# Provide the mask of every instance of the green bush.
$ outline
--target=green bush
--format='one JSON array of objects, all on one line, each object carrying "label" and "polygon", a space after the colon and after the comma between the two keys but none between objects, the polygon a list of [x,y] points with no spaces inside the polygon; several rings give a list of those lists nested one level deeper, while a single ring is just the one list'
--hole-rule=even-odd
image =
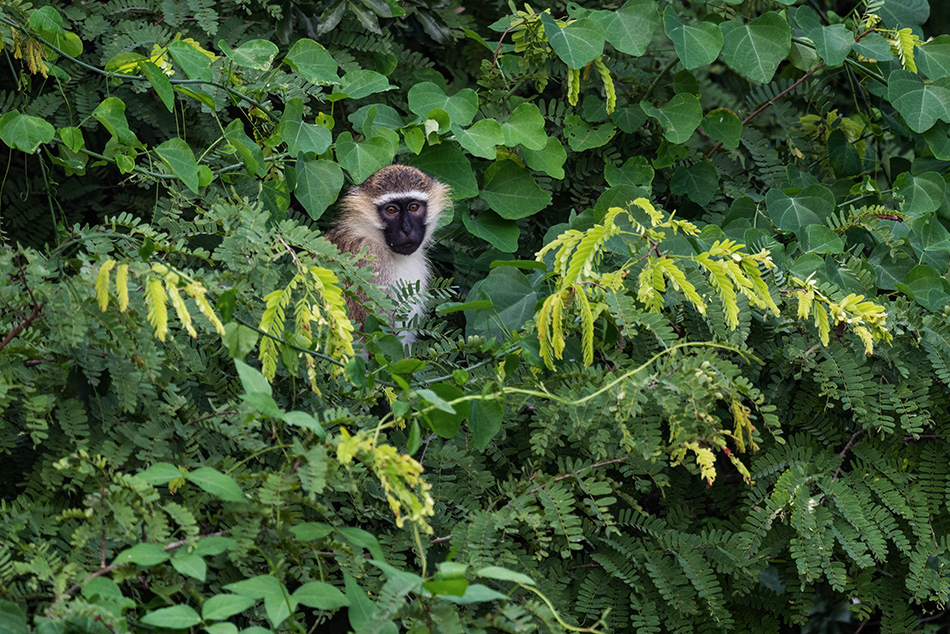
[{"label": "green bush", "polygon": [[[9,149],[0,205],[0,631],[41,633],[154,631],[555,632],[654,632],[919,631],[940,626],[948,594],[950,451],[950,36],[928,33],[928,4],[873,1],[844,9],[834,2],[632,0],[605,8],[401,3],[396,0],[48,3],[0,0],[0,34],[10,82],[1,97],[0,138]],[[415,165],[451,185],[455,199],[431,256],[439,278],[424,296],[432,312],[418,323],[419,341],[408,356],[384,317],[400,305],[373,285],[370,270],[322,239],[342,191],[392,162]],[[359,339],[344,312],[346,295],[357,293],[375,314]]]}]

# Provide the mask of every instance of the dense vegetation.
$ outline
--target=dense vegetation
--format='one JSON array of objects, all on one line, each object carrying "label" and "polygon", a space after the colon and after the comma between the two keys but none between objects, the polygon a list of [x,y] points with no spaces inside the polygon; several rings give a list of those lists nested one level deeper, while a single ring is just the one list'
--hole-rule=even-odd
[{"label": "dense vegetation", "polygon": [[[0,631],[47,634],[190,630],[216,634],[280,632],[913,632],[942,627],[950,585],[950,37],[925,0],[840,3],[827,0],[652,0],[539,6],[404,0],[113,0],[102,2],[0,0],[3,78],[0,136],[6,150],[0,205]],[[374,287],[369,270],[322,239],[342,191],[393,161],[415,165],[452,186],[454,202],[431,258],[441,278],[425,294],[431,313],[414,325],[420,339],[407,356],[385,317],[403,303]],[[359,293],[375,314],[359,338],[345,314],[345,295]]]}]

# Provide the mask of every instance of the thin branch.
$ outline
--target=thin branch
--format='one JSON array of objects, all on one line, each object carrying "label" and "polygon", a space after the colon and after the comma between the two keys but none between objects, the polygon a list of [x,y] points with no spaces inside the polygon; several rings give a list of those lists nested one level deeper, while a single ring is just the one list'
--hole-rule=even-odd
[{"label": "thin branch", "polygon": [[13,328],[0,343],[0,351],[25,329],[31,325],[39,316],[46,302],[45,301],[37,305],[35,305],[31,314]]},{"label": "thin branch", "polygon": [[[859,430],[852,435],[846,445],[838,455],[843,459],[850,450],[856,443],[860,437],[864,435],[867,432],[864,430]],[[836,470],[832,479],[833,482],[837,479],[843,466],[843,462]]]}]

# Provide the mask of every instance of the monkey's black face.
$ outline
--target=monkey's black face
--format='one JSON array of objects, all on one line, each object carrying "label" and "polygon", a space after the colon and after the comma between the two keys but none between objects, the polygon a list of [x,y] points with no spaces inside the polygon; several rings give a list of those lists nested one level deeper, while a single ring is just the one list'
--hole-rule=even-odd
[{"label": "monkey's black face", "polygon": [[427,209],[426,202],[413,197],[400,197],[390,199],[377,206],[378,214],[384,225],[383,231],[386,242],[393,252],[404,255],[409,255],[415,252],[420,246],[425,238]]}]

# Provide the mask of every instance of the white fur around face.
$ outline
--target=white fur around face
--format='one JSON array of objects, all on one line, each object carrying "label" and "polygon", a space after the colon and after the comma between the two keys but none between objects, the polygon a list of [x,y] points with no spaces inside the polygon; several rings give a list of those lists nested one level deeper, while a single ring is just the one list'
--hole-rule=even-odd
[{"label": "white fur around face", "polygon": [[401,199],[407,199],[428,202],[429,198],[429,193],[416,190],[409,190],[411,191],[397,192],[392,192],[379,196],[373,200],[374,205],[378,207],[384,205],[392,200]]}]

